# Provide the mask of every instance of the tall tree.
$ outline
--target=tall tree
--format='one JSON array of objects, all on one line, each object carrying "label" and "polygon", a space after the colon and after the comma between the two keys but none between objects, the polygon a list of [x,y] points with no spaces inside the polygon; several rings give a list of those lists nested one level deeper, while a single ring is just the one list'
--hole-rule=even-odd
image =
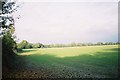
[{"label": "tall tree", "polygon": [[14,1],[10,0],[2,0],[4,1],[0,1],[0,6],[1,4],[0,9],[0,39],[2,39],[2,64],[3,68],[10,68],[10,66],[13,62],[14,58],[15,58],[16,54],[14,54],[14,53],[16,49],[16,41],[14,39],[15,36],[13,34],[15,30],[14,25],[14,19],[12,15],[12,14],[16,9],[17,6],[16,6]]}]

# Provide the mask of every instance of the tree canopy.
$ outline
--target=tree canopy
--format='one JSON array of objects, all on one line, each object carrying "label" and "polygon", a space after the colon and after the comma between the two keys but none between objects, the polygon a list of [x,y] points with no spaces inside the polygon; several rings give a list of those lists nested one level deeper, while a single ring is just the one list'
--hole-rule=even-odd
[{"label": "tree canopy", "polygon": [[15,5],[16,6],[14,1],[10,0],[3,0],[5,1],[0,1],[0,6],[1,4],[0,9],[0,38],[2,41],[2,59],[3,73],[5,68],[6,70],[8,67],[8,69],[13,67],[12,64],[13,64],[15,60],[14,61],[16,54],[15,54],[17,47],[16,41],[13,39],[15,38],[14,33],[15,29],[14,24],[14,19],[12,15],[12,14],[16,9]]},{"label": "tree canopy", "polygon": [[41,48],[45,46],[41,43],[31,43],[25,40],[21,41],[21,42],[17,44],[17,48],[20,49],[24,49],[37,48]]}]

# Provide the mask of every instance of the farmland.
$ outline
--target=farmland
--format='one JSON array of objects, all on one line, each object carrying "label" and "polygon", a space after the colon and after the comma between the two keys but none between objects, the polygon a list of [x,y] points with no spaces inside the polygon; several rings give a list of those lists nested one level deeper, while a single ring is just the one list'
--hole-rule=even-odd
[{"label": "farmland", "polygon": [[49,48],[31,49],[23,49],[23,52],[21,53],[16,53],[20,56],[26,57],[25,58],[28,64],[26,64],[34,74],[30,73],[32,76],[30,77],[59,77],[72,78],[70,77],[77,78],[104,78],[113,77],[117,77],[118,65],[118,47],[119,46],[115,45],[107,46],[92,46],[74,47],[56,48]]}]

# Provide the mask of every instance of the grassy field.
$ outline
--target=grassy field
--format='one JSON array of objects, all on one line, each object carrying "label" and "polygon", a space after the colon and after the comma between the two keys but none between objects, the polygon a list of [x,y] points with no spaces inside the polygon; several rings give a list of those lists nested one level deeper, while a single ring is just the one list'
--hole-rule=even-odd
[{"label": "grassy field", "polygon": [[18,53],[18,55],[23,56],[26,58],[27,64],[26,64],[30,69],[34,71],[34,73],[33,77],[39,77],[37,76],[46,77],[61,77],[72,78],[70,77],[79,78],[104,78],[113,77],[117,77],[118,71],[118,46],[116,45],[112,45],[110,46],[92,46],[74,47],[56,48],[49,48],[31,49],[24,49],[22,53]]}]

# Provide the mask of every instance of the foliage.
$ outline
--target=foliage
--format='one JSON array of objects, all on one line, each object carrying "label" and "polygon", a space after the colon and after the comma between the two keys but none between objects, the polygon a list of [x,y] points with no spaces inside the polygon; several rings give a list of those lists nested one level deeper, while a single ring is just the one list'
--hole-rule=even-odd
[{"label": "foliage", "polygon": [[3,3],[1,0],[0,4],[2,5],[1,8],[2,6],[1,11],[3,13],[0,13],[0,21],[1,27],[0,25],[0,30],[2,30],[2,33],[0,34],[4,34],[10,26],[10,25],[14,25],[14,19],[12,15],[13,12],[15,12],[18,6],[16,6],[15,2],[10,0],[5,0]]},{"label": "foliage", "polygon": [[100,42],[96,43],[76,43],[64,44],[53,44],[45,45],[46,48],[50,48],[59,47],[73,47],[86,46],[96,46],[100,45],[98,46],[103,45],[118,45],[118,43],[116,42],[110,42],[102,43],[104,42]]},{"label": "foliage", "polygon": [[28,41],[25,40],[21,41],[21,42],[17,44],[17,48],[20,49],[24,49],[37,48],[41,48],[45,46],[41,43],[36,43],[32,44],[34,43],[29,43]]},{"label": "foliage", "polygon": [[18,46],[18,48],[25,49],[28,44],[29,43],[25,40],[24,40],[16,46]]},{"label": "foliage", "polygon": [[11,14],[16,10],[15,6],[15,2],[10,0],[5,0],[4,2],[0,1],[1,6],[2,5],[0,9],[1,9],[0,12],[1,10],[0,17],[0,25],[1,23],[0,28],[0,36],[2,39],[2,44],[3,50],[2,50],[4,54],[9,54],[7,53],[11,54],[10,53],[5,51],[10,51],[11,53],[15,51],[16,49],[16,43],[14,39],[15,38],[14,33],[15,30],[14,25],[14,20],[12,15]]},{"label": "foliage", "polygon": [[16,43],[14,39],[15,38],[14,33],[15,30],[14,25],[14,20],[12,15],[11,14],[16,10],[15,3],[14,1],[8,0],[3,1],[5,2],[0,1],[1,6],[2,5],[0,9],[1,9],[0,12],[1,10],[0,17],[0,36],[2,39],[2,46],[4,47],[3,50],[3,51],[8,49],[11,50],[9,49],[14,50],[16,49]]},{"label": "foliage", "polygon": [[12,35],[14,31],[12,25],[9,30],[9,31],[6,32],[6,35],[5,33],[2,39],[2,43],[5,44],[3,46],[7,47],[12,50],[15,50],[16,48],[16,41],[15,43],[14,39]]},{"label": "foliage", "polygon": [[34,43],[32,47],[35,48],[42,48],[43,46],[44,45],[40,43],[36,43],[35,45]]},{"label": "foliage", "polygon": [[15,32],[14,23],[14,19],[12,15],[12,13],[16,10],[15,3],[14,1],[10,0],[2,0],[4,1],[0,1],[0,6],[1,4],[0,9],[0,37],[2,40],[2,59],[3,73],[4,71],[4,70],[14,68],[15,66],[14,62],[16,61],[15,59],[17,55],[15,53],[17,48],[15,39],[14,30]]}]

